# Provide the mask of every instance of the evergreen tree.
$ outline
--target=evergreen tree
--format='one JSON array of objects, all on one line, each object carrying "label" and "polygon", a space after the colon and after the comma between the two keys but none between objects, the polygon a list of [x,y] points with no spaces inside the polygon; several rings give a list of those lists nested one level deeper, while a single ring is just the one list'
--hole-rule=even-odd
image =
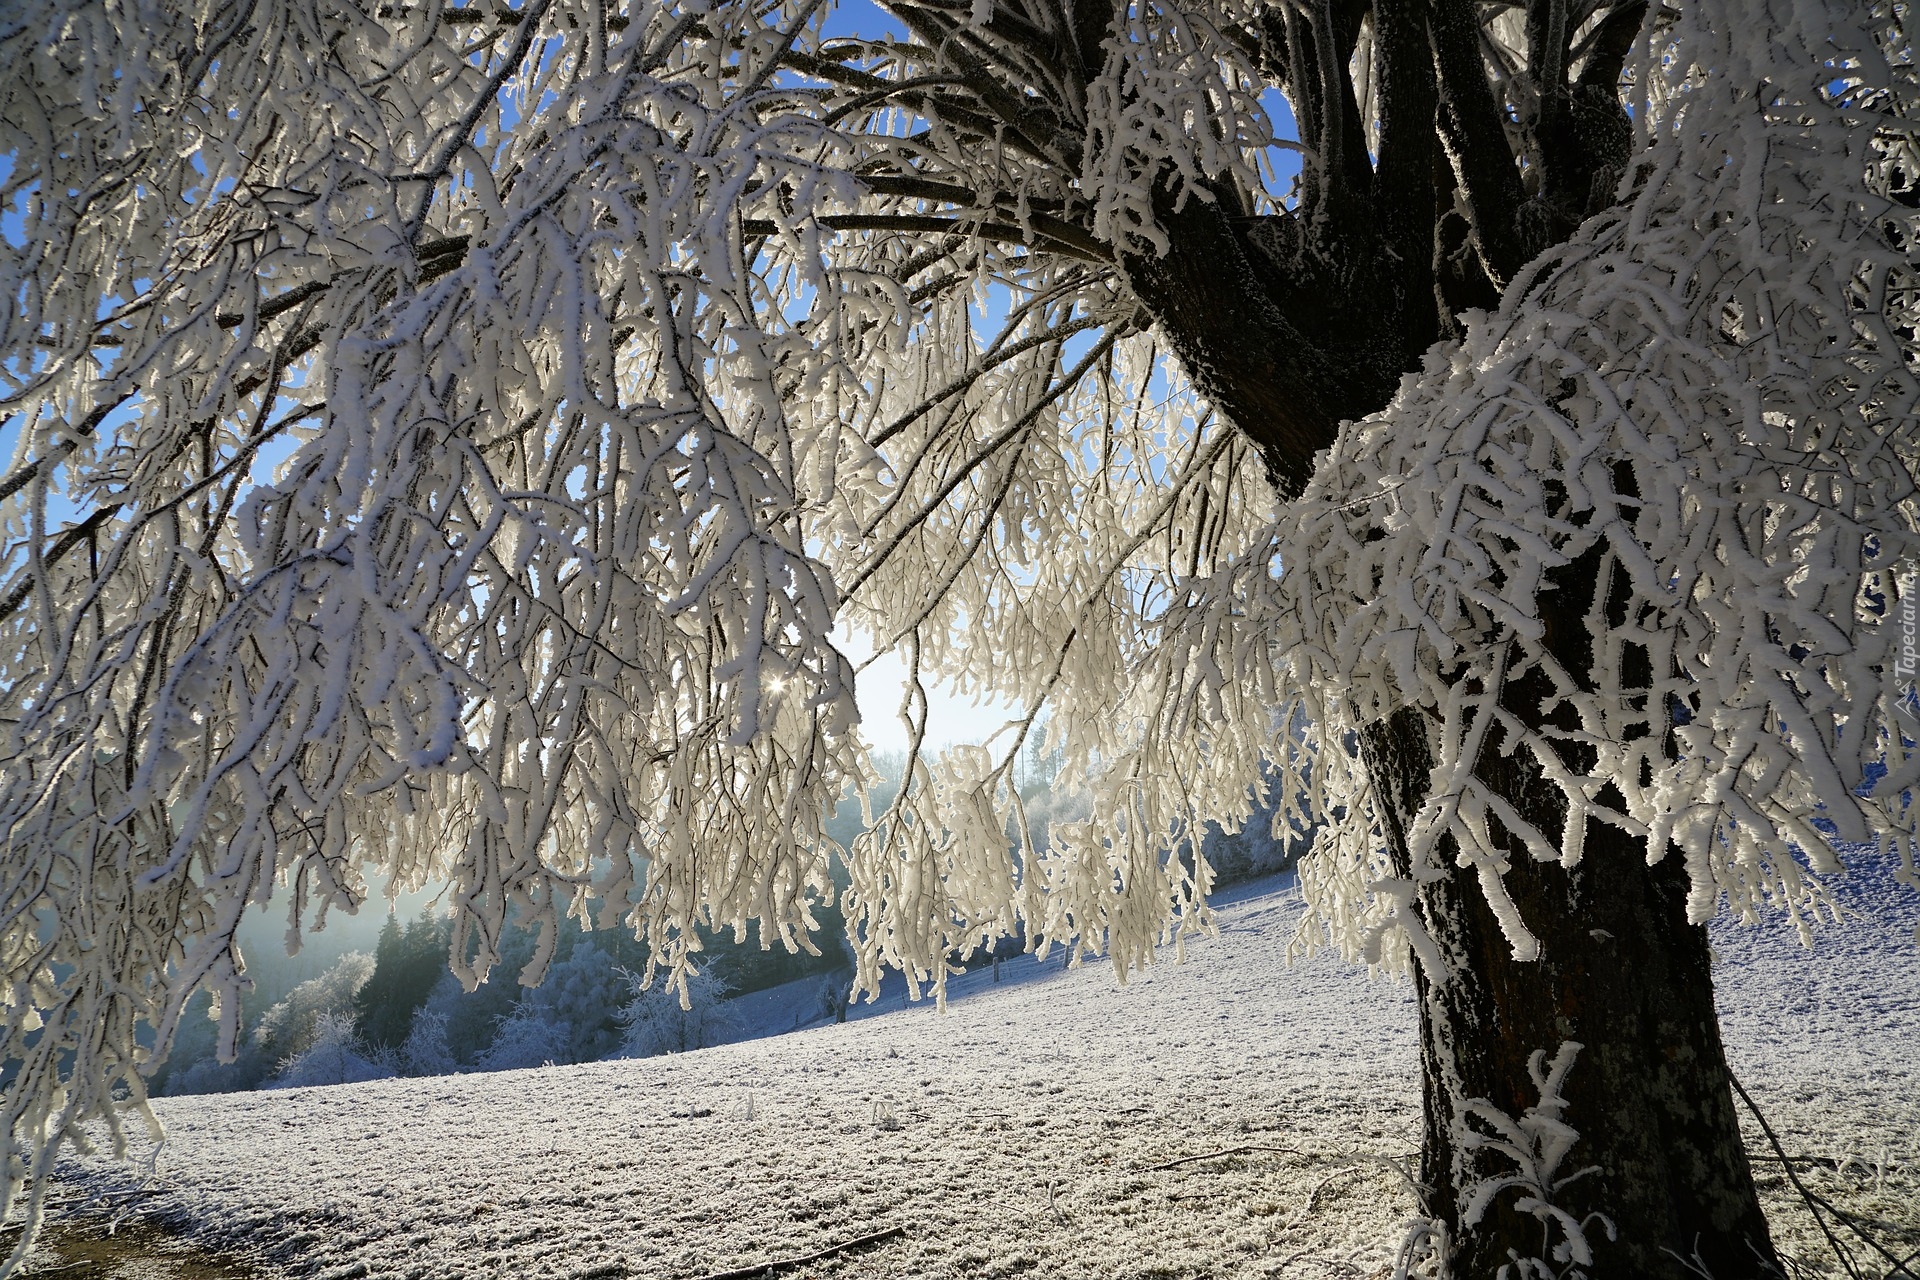
[{"label": "evergreen tree", "polygon": [[396,914],[390,912],[382,928],[375,952],[373,972],[355,998],[355,1030],[361,1041],[371,1049],[398,1049],[408,1038],[416,1011],[424,1005],[447,966],[447,929],[425,909],[402,929]]}]

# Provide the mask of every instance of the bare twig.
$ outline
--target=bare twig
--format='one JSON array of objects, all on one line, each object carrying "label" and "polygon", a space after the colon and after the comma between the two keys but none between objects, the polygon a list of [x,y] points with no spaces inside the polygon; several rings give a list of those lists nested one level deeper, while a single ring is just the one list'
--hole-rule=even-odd
[{"label": "bare twig", "polygon": [[[62,532],[51,548],[42,557],[43,566],[50,567],[94,533],[122,508],[123,503],[113,503],[97,509],[82,522]],[[36,581],[30,573],[25,575],[12,592],[0,601],[0,622],[4,622],[23,604],[33,591]]]},{"label": "bare twig", "polygon": [[902,1224],[831,1245],[811,1253],[747,1266],[704,1276],[700,1280],[757,1280],[786,1269],[821,1260],[825,1258],[904,1235],[906,1228]]},{"label": "bare twig", "polygon": [[[934,232],[972,233],[984,238],[1042,249],[1091,262],[1106,263],[1111,260],[1104,245],[1069,223],[1037,214],[1028,216],[1035,231],[1031,234],[1019,226],[973,218],[910,214],[830,214],[814,217],[816,224],[835,231],[893,231],[905,233]],[[778,225],[770,219],[745,219],[741,221],[742,235],[756,239],[767,238],[777,233]]]},{"label": "bare twig", "polygon": [[1237,1155],[1268,1152],[1301,1155],[1306,1154],[1290,1147],[1257,1145],[1243,1145],[1207,1153],[1192,1155],[1137,1169],[1136,1172],[1146,1172],[1161,1171],[1194,1162],[1205,1161]]},{"label": "bare twig", "polygon": [[1295,1220],[1297,1222],[1312,1214],[1323,1191],[1336,1180],[1357,1170],[1363,1170],[1367,1168],[1366,1164],[1354,1164],[1330,1173],[1320,1180],[1311,1191],[1299,1218]]},{"label": "bare twig", "polygon": [[1807,1206],[1834,1253],[1849,1275],[1859,1280],[1868,1280],[1820,1212],[1823,1208],[1892,1265],[1883,1280],[1893,1280],[1904,1275],[1911,1280],[1920,1280],[1907,1263],[1913,1260],[1896,1257],[1863,1228],[1859,1219],[1808,1188],[1794,1171],[1794,1160],[1788,1156],[1770,1124],[1730,1068],[1728,1075],[1733,1088],[1758,1123],[1793,1187]]},{"label": "bare twig", "polygon": [[0,483],[0,502],[10,497],[42,474],[49,472],[73,452],[81,440],[92,435],[109,414],[133,397],[131,391],[97,405],[79,424],[70,429],[65,440],[54,446],[50,454],[25,465]]},{"label": "bare twig", "polygon": [[1837,1158],[1828,1156],[1785,1156],[1750,1153],[1748,1157],[1750,1163],[1789,1164],[1800,1164],[1822,1166],[1838,1170],[1841,1162]]}]

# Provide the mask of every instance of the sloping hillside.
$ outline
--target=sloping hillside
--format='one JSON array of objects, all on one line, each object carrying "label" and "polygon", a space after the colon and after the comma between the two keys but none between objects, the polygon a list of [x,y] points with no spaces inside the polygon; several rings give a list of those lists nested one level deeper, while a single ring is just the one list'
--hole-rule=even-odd
[{"label": "sloping hillside", "polygon": [[[153,1176],[95,1161],[65,1167],[64,1213],[113,1212],[166,1223],[212,1246],[241,1247],[287,1275],[335,1277],[696,1277],[820,1250],[897,1226],[899,1234],[783,1273],[816,1277],[975,1277],[1380,1276],[1414,1204],[1401,1172],[1418,1143],[1413,1005],[1407,988],[1325,958],[1289,969],[1282,955],[1299,907],[1282,881],[1268,881],[1220,912],[1221,933],[1121,988],[1105,966],[1069,971],[1028,958],[961,978],[944,1017],[928,1006],[660,1059],[159,1102],[170,1136]],[[1780,928],[1716,931],[1731,1057],[1794,1155],[1834,1158],[1803,1169],[1825,1194],[1902,1229],[1906,1250],[1920,1246],[1920,989],[1913,894],[1894,888],[1885,866],[1865,866],[1843,897],[1866,916],[1807,954]],[[1812,1224],[1789,1202],[1777,1164],[1763,1167],[1784,1246],[1824,1272]]]}]

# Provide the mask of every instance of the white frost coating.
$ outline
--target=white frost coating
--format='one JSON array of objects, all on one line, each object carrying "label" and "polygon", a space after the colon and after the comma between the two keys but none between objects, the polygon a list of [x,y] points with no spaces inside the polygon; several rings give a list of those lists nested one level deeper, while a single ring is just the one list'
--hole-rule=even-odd
[{"label": "white frost coating", "polygon": [[[10,1059],[0,1213],[36,1216],[53,1158],[89,1118],[145,1119],[143,1083],[195,988],[214,991],[230,1045],[248,984],[233,934],[249,904],[287,911],[290,939],[381,889],[447,880],[462,978],[485,978],[510,909],[551,925],[564,910],[643,933],[672,986],[696,973],[695,922],[802,945],[831,883],[823,814],[867,775],[836,625],[863,626],[913,660],[905,718],[921,740],[926,672],[1014,701],[1022,718],[987,750],[908,760],[908,785],[852,851],[846,908],[865,988],[889,965],[941,992],[953,957],[1011,928],[1131,971],[1208,923],[1202,824],[1245,822],[1252,788],[1278,789],[1281,824],[1331,823],[1301,875],[1317,916],[1299,940],[1390,963],[1403,936],[1432,964],[1413,904],[1451,849],[1505,902],[1489,822],[1516,826],[1464,765],[1499,715],[1487,678],[1541,663],[1535,591],[1547,569],[1603,537],[1633,603],[1594,674],[1554,672],[1599,769],[1557,779],[1580,811],[1684,851],[1699,913],[1780,904],[1803,921],[1817,899],[1788,844],[1828,867],[1816,804],[1849,836],[1891,826],[1910,860],[1916,755],[1899,735],[1882,602],[1914,538],[1910,288],[1869,171],[1912,164],[1909,69],[1818,6],[1685,14],[1635,66],[1643,155],[1632,200],[1540,266],[1376,418],[1347,429],[1304,500],[1278,511],[1248,444],[1200,405],[1079,223],[1135,250],[1159,236],[1142,174],[1253,175],[1267,141],[1238,5],[1135,6],[1081,115],[986,135],[900,88],[966,72],[963,50],[821,39],[825,6],[539,0],[513,10],[281,0],[205,5],[16,4],[0,22],[1,196],[22,230],[0,257],[0,411],[17,443],[0,490],[0,950]],[[1384,857],[1352,730],[1408,704],[1434,711],[1440,768],[1409,878]],[[1045,733],[1092,797],[1083,822],[1028,832],[1012,769],[1031,732]],[[1578,860],[1579,824],[1526,835],[1534,857]],[[1059,7],[998,0],[983,12],[1052,31]],[[1625,688],[1620,657],[1630,642],[1655,654],[1652,688]],[[928,171],[941,198],[873,176]],[[1613,463],[1635,464],[1640,497],[1617,493]],[[1667,708],[1696,708],[1665,752]]]},{"label": "white frost coating", "polygon": [[[3,956],[10,994],[5,1056],[24,1060],[9,1093],[1,1211],[32,1177],[35,1217],[49,1158],[82,1117],[143,1107],[142,1069],[161,1057],[193,989],[215,990],[230,1048],[247,979],[233,933],[247,903],[283,902],[292,943],[325,910],[358,907],[369,861],[393,889],[450,880],[455,967],[469,984],[487,976],[510,908],[550,927],[565,910],[643,931],[675,985],[687,979],[691,924],[766,920],[798,942],[829,885],[822,816],[855,768],[850,667],[830,645],[838,592],[805,548],[799,469],[816,439],[785,424],[794,383],[836,377],[832,354],[756,322],[784,298],[752,271],[735,214],[777,208],[770,174],[810,196],[831,141],[806,111],[782,111],[763,84],[796,11],[719,12],[696,34],[692,14],[641,3],[608,24],[598,4],[539,4],[478,24],[440,23],[437,4],[383,19],[299,1],[236,7],[44,5],[10,12],[3,29],[8,201],[25,211],[25,246],[7,255],[4,410],[20,428],[6,509],[8,615],[0,827],[7,845]],[[58,528],[95,516],[88,544],[53,561]],[[93,409],[126,401],[126,420],[101,424]]]},{"label": "white frost coating", "polygon": [[1568,1102],[1560,1091],[1583,1044],[1563,1041],[1550,1064],[1546,1064],[1544,1051],[1534,1050],[1527,1067],[1540,1101],[1513,1118],[1483,1099],[1466,1100],[1454,1122],[1453,1142],[1462,1155],[1486,1149],[1500,1156],[1513,1167],[1461,1185],[1460,1221],[1468,1228],[1479,1223],[1500,1193],[1517,1189],[1514,1209],[1536,1218],[1542,1224],[1542,1256],[1519,1258],[1501,1266],[1495,1280],[1580,1280],[1594,1261],[1587,1231],[1596,1225],[1614,1239],[1615,1227],[1604,1215],[1591,1213],[1578,1219],[1554,1202],[1560,1190],[1583,1176],[1600,1170],[1594,1165],[1563,1174],[1561,1167],[1581,1136],[1562,1117]]},{"label": "white frost coating", "polygon": [[1258,27],[1260,6],[1240,0],[1224,0],[1208,9],[1169,3],[1128,6],[1122,23],[1105,42],[1106,63],[1087,90],[1087,135],[1080,177],[1082,188],[1094,194],[1094,233],[1117,247],[1134,252],[1164,252],[1168,245],[1154,212],[1151,188],[1135,177],[1162,164],[1170,166],[1175,202],[1215,199],[1205,184],[1238,180],[1254,193],[1266,188],[1253,157],[1258,149],[1273,144],[1272,126],[1257,100],[1263,83],[1237,42],[1223,32]]},{"label": "white frost coating", "polygon": [[[1840,869],[1818,818],[1845,840],[1912,839],[1916,760],[1895,666],[1898,567],[1915,554],[1916,391],[1910,212],[1875,189],[1891,167],[1912,170],[1913,73],[1902,36],[1841,27],[1828,7],[1782,1],[1728,23],[1691,8],[1634,65],[1644,156],[1630,201],[1527,270],[1496,315],[1475,318],[1458,348],[1434,351],[1387,411],[1347,428],[1285,523],[1288,683],[1314,720],[1335,732],[1409,705],[1429,709],[1436,762],[1429,797],[1409,832],[1415,881],[1474,868],[1518,957],[1538,947],[1499,882],[1507,854],[1489,832],[1494,817],[1539,860],[1577,864],[1590,819],[1644,838],[1649,862],[1680,852],[1692,875],[1691,918],[1783,908],[1805,935],[1823,900],[1814,873]],[[1328,934],[1346,950],[1375,958],[1381,929],[1412,925],[1405,884],[1381,874],[1368,801],[1317,847],[1304,881],[1321,917],[1299,945]],[[1596,599],[1577,601],[1597,639],[1593,669],[1565,671],[1547,649],[1536,603],[1551,571],[1598,546],[1604,559]],[[1564,830],[1538,831],[1473,772],[1482,742],[1533,756],[1570,802]],[[1504,685],[1542,670],[1557,691],[1556,728],[1536,732],[1499,703]],[[1592,749],[1599,763],[1578,776],[1563,765],[1567,747]],[[1344,782],[1353,767],[1322,747],[1315,767]],[[1371,881],[1372,902],[1361,908],[1352,889]]]}]

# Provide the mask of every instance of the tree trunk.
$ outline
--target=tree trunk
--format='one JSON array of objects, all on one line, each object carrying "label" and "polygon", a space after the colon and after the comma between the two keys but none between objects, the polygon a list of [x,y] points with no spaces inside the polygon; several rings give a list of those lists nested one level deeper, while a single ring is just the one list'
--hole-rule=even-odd
[{"label": "tree trunk", "polygon": [[[1517,961],[1473,873],[1458,869],[1417,889],[1416,910],[1443,957],[1444,978],[1414,971],[1421,1021],[1424,1137],[1420,1180],[1428,1190],[1427,1214],[1443,1225],[1451,1256],[1446,1274],[1473,1280],[1559,1275],[1736,1279],[1781,1275],[1740,1135],[1717,1019],[1705,928],[1686,919],[1687,873],[1677,851],[1649,868],[1642,845],[1609,825],[1590,821],[1583,860],[1572,871],[1517,853],[1503,882],[1540,946],[1537,960]],[[1593,1251],[1593,1264],[1566,1272],[1563,1259],[1549,1272],[1521,1268],[1519,1259],[1546,1258],[1566,1234],[1518,1206],[1528,1190],[1509,1186],[1477,1216],[1470,1210],[1476,1185],[1518,1172],[1513,1159],[1462,1140],[1466,1132],[1493,1132],[1466,1104],[1480,1099],[1515,1120],[1541,1102],[1533,1055],[1549,1061],[1569,1042],[1580,1046],[1560,1092],[1568,1104],[1560,1117],[1580,1135],[1554,1179],[1594,1170],[1553,1190],[1552,1201],[1579,1222]],[[1403,832],[1426,795],[1431,763],[1426,711],[1410,708],[1363,732],[1361,750],[1384,805],[1397,876],[1413,873]],[[1553,807],[1558,793],[1521,750],[1503,755],[1495,742],[1483,753],[1477,771],[1526,813]]]},{"label": "tree trunk", "polygon": [[[1461,868],[1418,888],[1415,906],[1444,959],[1445,981],[1418,973],[1426,1137],[1422,1178],[1453,1255],[1447,1273],[1472,1280],[1539,1280],[1544,1276],[1745,1280],[1780,1272],[1742,1143],[1718,1027],[1705,931],[1685,919],[1688,873],[1677,849],[1649,868],[1643,846],[1606,823],[1590,821],[1580,865],[1540,864],[1513,838],[1505,886],[1541,947],[1537,960],[1517,961],[1472,872]],[[1385,252],[1369,218],[1236,219],[1226,196],[1179,205],[1167,195],[1156,209],[1171,249],[1120,260],[1128,283],[1166,333],[1196,387],[1254,443],[1281,498],[1298,493],[1341,422],[1380,409],[1432,339],[1432,287],[1365,267]],[[1491,1127],[1464,1107],[1478,1100],[1516,1120],[1543,1100],[1530,1067],[1536,1053],[1550,1061],[1568,1044],[1579,1044],[1563,1089],[1563,1120],[1581,1135],[1552,1180],[1597,1169],[1549,1193],[1594,1248],[1592,1266],[1550,1256],[1568,1237],[1518,1205],[1527,1192],[1510,1185],[1475,1214],[1475,1187],[1518,1171],[1502,1153],[1475,1144]],[[1590,682],[1596,658],[1587,609],[1597,603],[1622,627],[1625,598],[1607,599],[1604,546],[1552,571],[1537,603],[1549,653],[1569,678]],[[1388,807],[1388,840],[1402,880],[1413,872],[1402,833],[1428,796],[1428,713],[1415,707],[1360,735],[1367,766]],[[1564,831],[1565,800],[1525,750],[1503,750],[1497,730],[1489,734],[1475,772],[1540,831]],[[1571,715],[1538,671],[1506,681],[1500,706],[1535,729]],[[1486,95],[1490,176],[1514,173],[1492,97]],[[1592,774],[1597,760],[1573,732],[1561,738],[1561,769]],[[1645,652],[1629,653],[1619,683],[1651,686]],[[1505,275],[1541,247],[1512,244],[1498,254]],[[1441,11],[1477,27],[1471,8],[1452,3]],[[1481,73],[1476,44],[1468,43],[1466,80]],[[1621,494],[1637,490],[1624,467],[1614,478]],[[1435,259],[1428,249],[1401,253],[1406,262]],[[1522,1267],[1537,1256],[1552,1267]]]}]

